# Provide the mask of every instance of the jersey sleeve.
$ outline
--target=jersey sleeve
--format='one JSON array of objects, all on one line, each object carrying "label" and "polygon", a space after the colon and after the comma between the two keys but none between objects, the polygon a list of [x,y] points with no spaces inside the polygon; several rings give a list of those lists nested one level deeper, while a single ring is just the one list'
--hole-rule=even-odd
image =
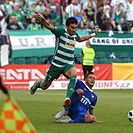
[{"label": "jersey sleeve", "polygon": [[96,104],[97,102],[97,97],[96,95],[95,101],[91,103],[91,106],[93,109]]},{"label": "jersey sleeve", "polygon": [[53,31],[52,32],[55,36],[59,37],[62,33],[62,30],[64,29],[55,27]]},{"label": "jersey sleeve", "polygon": [[80,38],[80,37],[76,32],[76,40],[77,42]]}]

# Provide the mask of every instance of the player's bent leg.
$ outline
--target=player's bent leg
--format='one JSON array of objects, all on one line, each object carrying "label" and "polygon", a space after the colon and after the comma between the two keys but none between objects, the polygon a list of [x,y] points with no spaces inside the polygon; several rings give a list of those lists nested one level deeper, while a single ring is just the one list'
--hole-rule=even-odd
[{"label": "player's bent leg", "polygon": [[76,83],[77,79],[76,77],[77,73],[76,68],[72,65],[68,65],[68,67],[67,65],[65,69],[66,71],[64,74],[70,78],[70,79],[67,90],[66,97],[66,98],[70,98],[75,88]]},{"label": "player's bent leg", "polygon": [[30,89],[30,94],[32,95],[36,92],[37,88],[41,88],[41,89],[45,90],[51,85],[52,81],[47,82],[42,80],[38,81],[36,81]]},{"label": "player's bent leg", "polygon": [[85,117],[85,123],[90,123],[95,122],[95,120],[94,116],[90,115],[91,114],[86,114]]},{"label": "player's bent leg", "polygon": [[75,88],[76,82],[76,76],[71,76],[70,79],[70,81],[68,85],[66,96],[66,98],[70,98]]},{"label": "player's bent leg", "polygon": [[65,107],[69,106],[71,102],[70,98],[72,94],[74,91],[76,83],[76,67],[75,69],[74,65],[67,65],[64,69],[67,71],[64,73],[67,77],[71,78],[70,79],[67,90],[66,94],[66,98],[63,104],[63,107]]},{"label": "player's bent leg", "polygon": [[74,119],[69,122],[70,123],[91,123],[95,121],[94,116],[87,114],[81,114],[79,115]]},{"label": "player's bent leg", "polygon": [[36,92],[37,88],[36,84],[37,84],[38,81],[36,81],[30,89],[30,94],[32,95]]},{"label": "player's bent leg", "polygon": [[[79,113],[77,117],[71,120],[69,123],[84,123],[85,121],[85,114],[81,114]],[[69,117],[71,117],[70,115]]]},{"label": "player's bent leg", "polygon": [[71,118],[67,118],[69,119],[61,120],[56,120],[56,123],[69,123],[71,120]]},{"label": "player's bent leg", "polygon": [[51,85],[52,81],[43,81],[42,85],[42,89],[45,90]]},{"label": "player's bent leg", "polygon": [[65,108],[65,110],[67,110],[72,106],[74,106],[72,105],[78,102],[80,102],[81,99],[84,93],[84,91],[80,89],[79,89],[75,91],[74,91],[71,97],[69,98],[71,99],[67,98],[66,98],[63,105]]},{"label": "player's bent leg", "polygon": [[71,78],[70,76],[70,81],[67,89],[66,98],[64,102],[63,107],[65,107],[69,106],[71,102],[70,98],[73,92],[74,92],[76,81],[76,76],[72,76]]},{"label": "player's bent leg", "polygon": [[55,115],[55,119],[59,119],[63,116],[67,115],[68,113],[68,111],[64,110],[63,110],[59,112]]},{"label": "player's bent leg", "polygon": [[70,105],[71,103],[71,102],[70,98],[65,98],[63,105],[63,107],[66,107]]}]

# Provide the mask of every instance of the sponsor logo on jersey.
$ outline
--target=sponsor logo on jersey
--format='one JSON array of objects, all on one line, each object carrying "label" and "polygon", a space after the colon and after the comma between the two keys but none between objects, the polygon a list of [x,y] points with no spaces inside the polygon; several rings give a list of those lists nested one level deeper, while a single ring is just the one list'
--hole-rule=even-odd
[{"label": "sponsor logo on jersey", "polygon": [[68,47],[72,49],[72,47],[73,49],[75,45],[73,41],[68,41],[70,42],[67,42]]}]

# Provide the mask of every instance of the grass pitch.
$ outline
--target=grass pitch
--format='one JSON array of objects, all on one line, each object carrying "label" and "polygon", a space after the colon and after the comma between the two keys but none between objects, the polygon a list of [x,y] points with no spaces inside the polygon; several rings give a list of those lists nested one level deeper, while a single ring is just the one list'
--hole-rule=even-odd
[{"label": "grass pitch", "polygon": [[[9,92],[11,93],[11,94],[19,105],[38,132],[39,133],[133,133],[133,123],[130,122],[127,117],[127,114],[130,109],[133,109],[133,90],[93,90],[97,93],[98,97],[98,101],[97,104],[95,108],[95,114],[98,120],[104,121],[102,123],[80,124],[63,124],[55,123],[55,121],[54,117],[57,112],[63,109],[62,105],[65,97],[66,90],[56,90],[38,91],[33,95],[29,95],[29,91],[21,90],[13,90]],[[4,93],[0,93],[0,111],[1,109],[3,104],[5,99],[6,99],[5,95],[2,94]]]}]

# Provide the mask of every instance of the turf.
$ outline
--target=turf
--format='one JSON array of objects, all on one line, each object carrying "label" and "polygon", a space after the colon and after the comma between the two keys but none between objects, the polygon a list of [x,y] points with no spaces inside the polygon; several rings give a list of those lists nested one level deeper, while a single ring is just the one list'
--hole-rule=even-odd
[{"label": "turf", "polygon": [[[127,117],[127,114],[130,109],[133,109],[133,90],[93,90],[97,93],[98,97],[98,102],[95,108],[95,113],[98,120],[102,120],[104,122],[99,123],[83,124],[63,124],[55,123],[55,121],[54,117],[57,112],[63,109],[62,106],[66,91],[61,90],[57,90],[37,91],[32,97],[29,93],[29,91],[19,90],[15,91],[14,90],[10,91],[11,94],[27,116],[34,126],[38,132],[39,133],[133,133],[133,123],[130,122]],[[0,92],[0,97],[2,96],[2,98],[0,98],[0,109],[2,108],[2,103],[4,103],[5,96],[1,93]]]}]

